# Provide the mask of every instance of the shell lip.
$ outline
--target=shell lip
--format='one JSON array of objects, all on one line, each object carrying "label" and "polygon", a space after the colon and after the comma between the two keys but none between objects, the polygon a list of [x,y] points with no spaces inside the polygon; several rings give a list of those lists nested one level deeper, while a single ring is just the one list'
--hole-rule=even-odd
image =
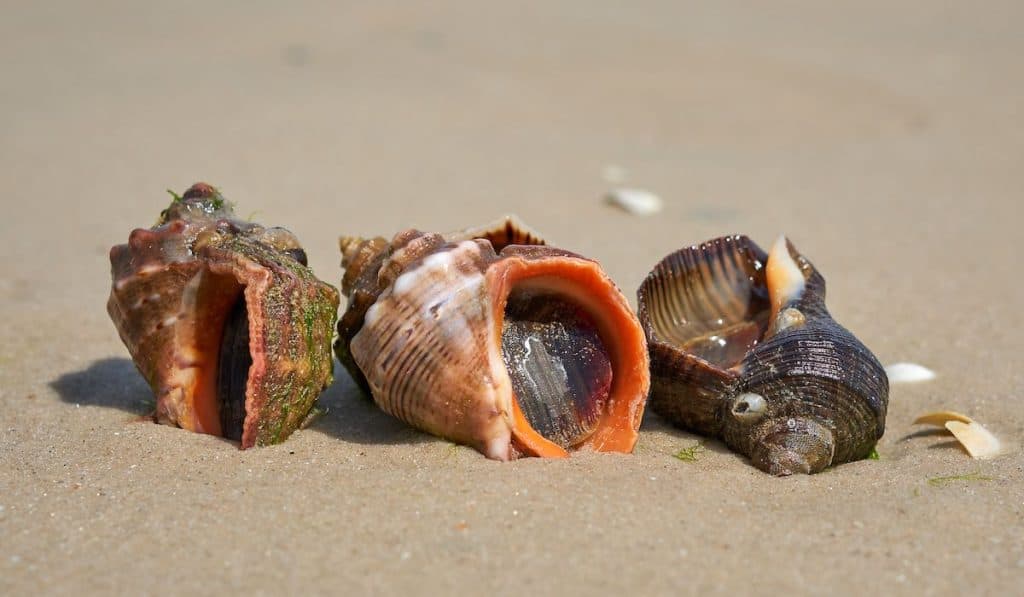
[{"label": "shell lip", "polygon": [[[650,385],[649,362],[646,340],[639,323],[622,294],[607,277],[596,262],[566,255],[558,250],[534,248],[516,249],[503,251],[502,258],[487,271],[492,300],[495,337],[500,337],[505,308],[512,289],[536,288],[563,296],[588,312],[597,326],[604,346],[608,349],[612,364],[612,384],[605,410],[592,433],[568,451],[542,436],[529,426],[514,396],[510,396],[512,404],[512,440],[518,450],[528,455],[560,457],[584,447],[600,451],[631,452],[638,438],[638,429]],[[546,251],[549,257],[539,256]]]}]

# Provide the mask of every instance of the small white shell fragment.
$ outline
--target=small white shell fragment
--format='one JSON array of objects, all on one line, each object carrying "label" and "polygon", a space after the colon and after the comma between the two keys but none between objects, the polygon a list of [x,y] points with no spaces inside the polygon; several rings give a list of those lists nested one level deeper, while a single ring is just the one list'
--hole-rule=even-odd
[{"label": "small white shell fragment", "polygon": [[608,193],[607,198],[608,202],[618,206],[628,212],[635,215],[648,215],[659,212],[662,208],[663,203],[660,197],[646,190],[631,188],[620,188],[612,190]]},{"label": "small white shell fragment", "polygon": [[995,436],[980,424],[976,422],[965,423],[958,421],[949,421],[944,425],[956,438],[974,459],[984,459],[991,458],[999,454],[1000,448],[1000,442]]},{"label": "small white shell fragment", "polygon": [[998,455],[1000,451],[1000,442],[995,436],[979,423],[967,416],[953,411],[940,411],[919,416],[913,424],[927,424],[939,427],[944,427],[950,431],[972,457],[976,459],[986,459]]},{"label": "small white shell fragment", "polygon": [[933,380],[937,376],[933,371],[921,365],[907,362],[900,362],[891,364],[884,368],[889,379],[890,383],[913,383]]},{"label": "small white shell fragment", "polygon": [[965,415],[952,411],[936,411],[938,412],[929,413],[919,416],[912,424],[926,424],[940,427],[944,426],[949,421],[957,421],[963,423],[970,423],[974,421]]}]

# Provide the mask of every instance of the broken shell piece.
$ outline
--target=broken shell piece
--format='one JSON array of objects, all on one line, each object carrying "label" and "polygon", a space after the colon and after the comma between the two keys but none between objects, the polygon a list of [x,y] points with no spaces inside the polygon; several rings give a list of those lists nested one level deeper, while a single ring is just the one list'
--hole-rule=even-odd
[{"label": "broken shell piece", "polygon": [[992,433],[979,423],[965,415],[951,411],[940,411],[919,416],[913,424],[926,424],[944,427],[952,433],[970,455],[976,459],[983,459],[992,458],[1000,453],[1000,442]]},{"label": "broken shell piece", "polygon": [[[386,412],[422,430],[470,446],[492,459],[507,460],[520,456],[563,457],[576,450],[631,452],[635,444],[649,386],[648,358],[642,330],[627,301],[596,262],[542,244],[538,235],[488,226],[445,235],[406,230],[390,240],[343,240],[345,275],[342,286],[350,301],[338,327],[337,354]],[[509,239],[530,239],[532,244],[505,244]]]},{"label": "broken shell piece", "polygon": [[962,414],[952,411],[940,411],[919,416],[912,424],[926,424],[940,427],[944,426],[947,421],[955,421],[963,423],[971,423],[972,419]]},{"label": "broken shell piece", "polygon": [[890,383],[914,383],[918,382],[929,381],[935,378],[936,374],[931,370],[918,364],[905,362],[890,364],[885,369]]},{"label": "broken shell piece", "polygon": [[238,218],[216,188],[197,182],[163,212],[154,229],[134,229],[127,243],[110,249],[113,282],[107,310],[138,369],[156,394],[156,421],[239,441],[241,448],[282,442],[305,420],[319,394],[331,382],[333,365],[330,345],[339,299],[337,290],[317,279],[306,266],[306,255],[294,235],[282,228],[267,228]]},{"label": "broken shell piece", "polygon": [[660,197],[646,190],[630,188],[619,188],[608,193],[607,198],[608,202],[619,207],[628,212],[635,215],[649,215],[661,211],[663,203]]}]

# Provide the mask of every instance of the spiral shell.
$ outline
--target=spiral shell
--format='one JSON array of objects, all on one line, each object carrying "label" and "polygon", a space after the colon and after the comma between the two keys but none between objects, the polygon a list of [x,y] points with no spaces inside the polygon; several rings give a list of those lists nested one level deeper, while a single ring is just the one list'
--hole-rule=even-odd
[{"label": "spiral shell", "polygon": [[306,266],[306,255],[291,232],[280,228],[267,228],[235,218],[231,207],[214,187],[198,182],[166,209],[153,229],[134,229],[127,244],[114,246],[110,253],[113,282],[107,309],[135,364],[156,395],[156,421],[240,441],[241,448],[282,442],[304,421],[319,394],[332,380],[331,340],[339,299],[336,289],[318,280]]},{"label": "spiral shell", "polygon": [[679,426],[710,436],[721,437],[732,449],[749,457],[756,467],[775,475],[818,472],[829,466],[866,457],[884,432],[889,385],[882,365],[861,342],[833,319],[825,308],[825,278],[782,236],[767,255],[745,236],[730,236],[683,249],[664,258],[647,277],[638,291],[639,316],[649,343],[652,367],[651,409]]},{"label": "spiral shell", "polygon": [[422,430],[471,446],[493,459],[506,460],[522,455],[560,457],[579,449],[628,452],[634,447],[649,385],[648,359],[643,333],[625,298],[594,261],[541,244],[541,238],[510,218],[496,225],[442,235],[409,230],[397,234],[392,241],[342,239],[346,271],[342,289],[349,297],[349,306],[339,323],[338,357],[357,368],[378,405],[385,411]]}]

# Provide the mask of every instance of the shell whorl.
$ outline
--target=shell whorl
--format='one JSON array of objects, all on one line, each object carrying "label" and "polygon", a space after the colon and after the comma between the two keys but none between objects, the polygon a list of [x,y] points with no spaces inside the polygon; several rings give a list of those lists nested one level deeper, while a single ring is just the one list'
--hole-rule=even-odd
[{"label": "shell whorl", "polygon": [[[769,409],[764,421],[787,420],[793,417],[809,417],[822,422],[834,435],[834,452],[830,464],[838,464],[866,457],[884,432],[888,390],[888,383],[882,366],[861,342],[831,318],[816,317],[800,328],[784,331],[761,344],[748,355],[742,366],[743,372],[733,392],[749,392],[768,397]],[[750,433],[739,425],[723,425],[723,440],[745,454],[753,453],[759,432]]]},{"label": "shell whorl", "polygon": [[[484,279],[485,264],[497,258],[488,244],[464,241],[431,255],[418,267],[411,267],[396,276],[393,269],[382,268],[382,273],[390,271],[393,281],[366,312],[363,325],[351,342],[351,354],[366,376],[373,395],[384,410],[404,421],[429,432],[471,445],[493,458],[508,459],[511,434],[511,409],[508,377],[496,368],[501,358],[495,358],[497,332]],[[443,398],[447,409],[432,403]]]}]

